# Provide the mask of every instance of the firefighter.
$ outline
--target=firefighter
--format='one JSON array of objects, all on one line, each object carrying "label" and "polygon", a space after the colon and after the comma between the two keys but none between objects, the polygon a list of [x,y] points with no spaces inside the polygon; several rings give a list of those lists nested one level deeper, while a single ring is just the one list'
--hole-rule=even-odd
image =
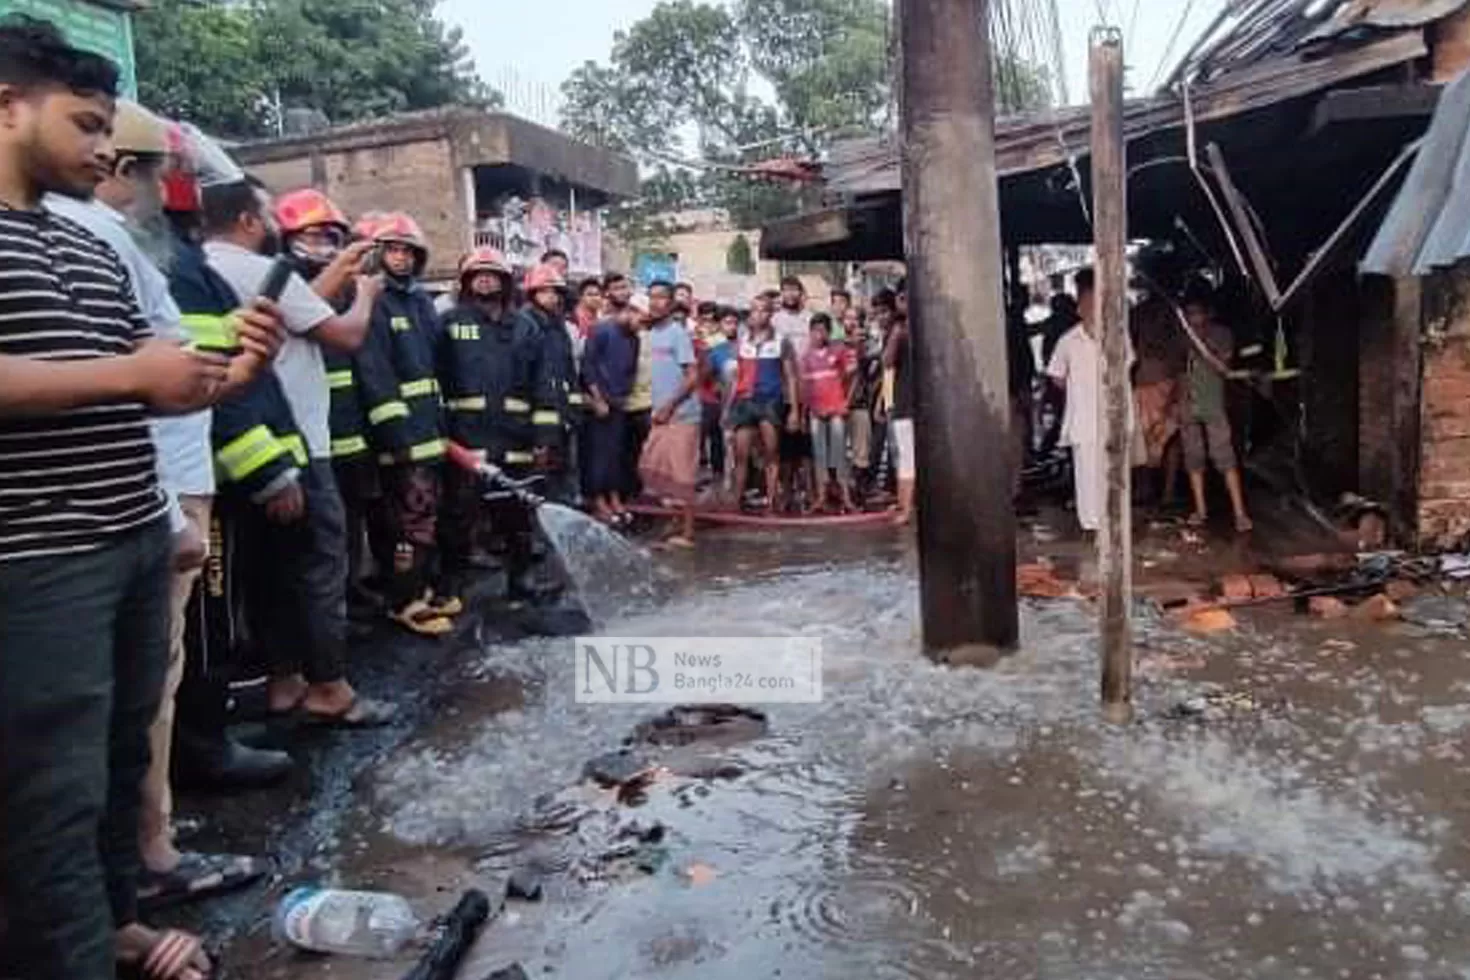
[{"label": "firefighter", "polygon": [[357,383],[369,424],[367,439],[378,460],[382,494],[371,516],[374,555],[384,575],[389,618],[418,635],[437,637],[452,632],[453,624],[446,612],[433,606],[430,584],[435,554],[442,463],[446,449],[440,422],[440,396],[433,357],[439,320],[432,300],[418,282],[429,259],[426,241],[416,221],[405,213],[386,214],[371,230],[376,260],[386,276],[386,285],[374,308],[368,339],[356,356]]},{"label": "firefighter", "polygon": [[526,302],[517,319],[539,335],[542,366],[533,405],[532,419],[535,441],[536,468],[546,476],[548,497],[567,503],[575,503],[577,491],[573,467],[574,424],[585,401],[577,368],[572,338],[565,317],[567,282],[552,264],[543,264],[527,272],[523,285]]},{"label": "firefighter", "polygon": [[[237,700],[231,693],[232,682],[253,680],[240,662],[243,607],[235,529],[227,514],[239,488],[226,476],[217,476],[217,497],[209,519],[207,553],[199,587],[194,590],[185,618],[185,670],[178,694],[171,768],[181,782],[215,789],[268,783],[289,773],[294,765],[288,753],[252,748],[230,737],[228,730]],[[199,240],[202,184],[228,182],[241,176],[226,157],[211,156],[182,125],[168,123],[169,162],[163,178],[163,208],[175,230],[175,255],[168,269],[170,290],[196,343],[208,350],[210,333],[217,333],[220,347],[230,346],[228,330],[220,328],[225,316],[238,305],[235,292],[208,268]],[[265,387],[279,388],[273,371],[265,371],[249,386],[216,404],[212,417],[211,452],[217,458],[227,432],[242,432],[237,413]],[[268,467],[253,475],[263,488],[275,476]]]},{"label": "firefighter", "polygon": [[[438,374],[442,383],[449,438],[515,477],[525,476],[534,462],[532,412],[540,375],[540,339],[531,325],[515,316],[511,307],[514,285],[509,268],[496,250],[482,247],[461,261],[457,304],[444,315],[439,334]],[[440,528],[442,574],[436,593],[439,609],[458,610],[481,513],[478,477],[451,467],[446,474],[444,504]],[[512,567],[526,564],[530,521],[504,513],[504,508],[496,510],[493,531],[502,539]]]},{"label": "firefighter", "polygon": [[[376,217],[364,216],[355,234],[343,212],[326,195],[309,187],[281,196],[275,203],[276,218],[282,234],[284,249],[299,274],[340,314],[350,309],[354,295],[354,280],[373,245],[371,235]],[[363,598],[355,587],[364,574],[363,542],[366,538],[367,516],[379,496],[378,468],[367,443],[367,419],[357,387],[354,356],[325,348],[323,353],[330,392],[330,423],[332,465],[346,514],[349,572],[349,599]]]}]

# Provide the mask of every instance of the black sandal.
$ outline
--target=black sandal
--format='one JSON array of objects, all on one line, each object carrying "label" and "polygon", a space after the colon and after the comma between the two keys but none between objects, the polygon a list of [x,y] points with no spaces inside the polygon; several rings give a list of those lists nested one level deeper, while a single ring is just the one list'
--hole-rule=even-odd
[{"label": "black sandal", "polygon": [[264,876],[269,868],[266,862],[253,857],[239,855],[184,852],[179,863],[171,872],[157,873],[145,870],[140,877],[137,893],[140,908],[147,911],[193,902],[248,886]]}]

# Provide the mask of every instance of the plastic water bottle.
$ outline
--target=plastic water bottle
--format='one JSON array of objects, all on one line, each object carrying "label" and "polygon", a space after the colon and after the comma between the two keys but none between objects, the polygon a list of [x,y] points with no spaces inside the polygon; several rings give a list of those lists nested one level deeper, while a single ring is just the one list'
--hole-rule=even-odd
[{"label": "plastic water bottle", "polygon": [[282,899],[275,918],[276,937],[308,951],[376,958],[391,957],[418,933],[420,923],[406,900],[395,894],[302,887],[291,891]]}]

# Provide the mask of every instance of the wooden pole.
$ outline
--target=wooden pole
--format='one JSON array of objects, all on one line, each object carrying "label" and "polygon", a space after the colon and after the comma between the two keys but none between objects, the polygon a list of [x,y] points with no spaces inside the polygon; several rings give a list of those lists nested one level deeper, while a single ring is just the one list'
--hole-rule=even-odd
[{"label": "wooden pole", "polygon": [[989,665],[1017,645],[1016,528],[1008,462],[1013,459],[993,125],[994,106],[988,31],[989,0],[900,0],[898,7],[902,57],[903,192],[910,303],[912,380],[916,397],[917,485],[923,636],[927,653],[941,662]]},{"label": "wooden pole", "polygon": [[1092,174],[1095,245],[1097,322],[1100,326],[1104,369],[1098,411],[1105,424],[1106,500],[1099,542],[1099,569],[1101,580],[1102,696],[1104,717],[1112,723],[1125,724],[1131,720],[1132,633],[1130,607],[1132,588],[1131,508],[1131,389],[1129,377],[1126,167],[1123,119],[1123,87],[1124,65],[1121,33],[1115,28],[1099,28],[1093,32],[1090,53],[1092,116]]}]

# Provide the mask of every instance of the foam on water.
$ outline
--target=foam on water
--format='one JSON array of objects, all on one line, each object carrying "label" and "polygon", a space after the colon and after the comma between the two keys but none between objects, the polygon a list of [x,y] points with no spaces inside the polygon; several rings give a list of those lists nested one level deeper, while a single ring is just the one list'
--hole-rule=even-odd
[{"label": "foam on water", "polygon": [[1217,735],[1207,733],[1185,740],[1138,733],[1109,741],[1115,754],[1108,775],[1157,798],[1194,832],[1193,850],[1239,857],[1256,867],[1272,889],[1286,893],[1302,892],[1323,885],[1335,888],[1351,881],[1370,881],[1389,874],[1408,880],[1430,876],[1436,851],[1389,817],[1376,818],[1321,784],[1287,759],[1244,749]]}]

